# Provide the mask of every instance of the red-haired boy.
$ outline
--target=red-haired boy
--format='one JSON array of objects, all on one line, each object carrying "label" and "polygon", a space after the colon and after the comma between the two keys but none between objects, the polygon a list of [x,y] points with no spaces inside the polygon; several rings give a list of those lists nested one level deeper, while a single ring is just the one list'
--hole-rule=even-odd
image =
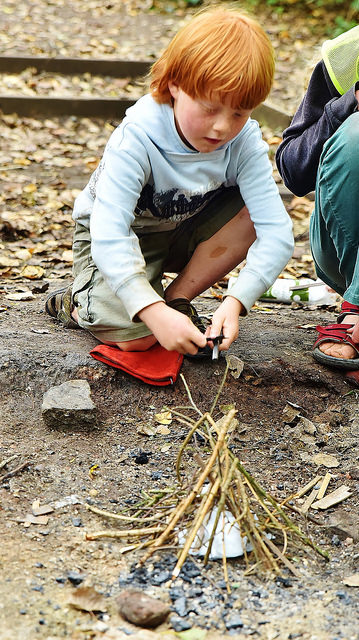
[{"label": "red-haired boy", "polygon": [[[292,226],[272,177],[272,170],[257,122],[250,118],[253,109],[267,97],[271,87],[274,71],[273,51],[267,35],[257,23],[237,10],[219,7],[199,13],[181,29],[151,69],[151,91],[126,112],[126,117],[110,138],[101,161],[86,187],[76,200],[73,215],[76,225],[74,240],[74,283],[70,289],[52,294],[46,304],[46,311],[66,324],[76,322],[103,343],[115,345],[125,351],[145,351],[158,342],[167,349],[190,355],[206,352],[207,337],[225,335],[220,348],[226,350],[238,335],[239,317],[246,315],[257,298],[272,284],[291,256],[293,248]],[[206,329],[190,301],[229,272],[245,259],[246,263],[237,280],[213,315],[211,326]],[[164,291],[161,283],[165,270],[179,274]]]}]

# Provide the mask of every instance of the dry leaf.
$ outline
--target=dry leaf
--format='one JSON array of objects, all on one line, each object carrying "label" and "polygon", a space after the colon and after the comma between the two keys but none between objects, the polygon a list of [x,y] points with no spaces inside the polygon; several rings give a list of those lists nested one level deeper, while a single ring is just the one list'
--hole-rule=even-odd
[{"label": "dry leaf", "polygon": [[171,424],[172,420],[172,415],[170,411],[163,411],[165,412],[158,413],[154,416],[157,422],[162,425],[166,425]]},{"label": "dry leaf", "polygon": [[244,362],[238,357],[232,354],[226,354],[225,358],[229,368],[231,374],[235,379],[239,378],[244,368]]},{"label": "dry leaf", "polygon": [[138,427],[137,432],[138,433],[142,435],[153,436],[156,434],[157,430],[157,428],[150,425],[140,425],[142,426]]},{"label": "dry leaf", "polygon": [[171,432],[169,428],[168,427],[164,425],[161,425],[157,427],[157,433],[161,435],[167,435]]},{"label": "dry leaf", "polygon": [[339,466],[339,462],[334,456],[329,454],[320,453],[315,455],[312,459],[314,463],[318,465],[322,465],[328,468],[332,468],[337,467]]},{"label": "dry leaf", "polygon": [[90,587],[79,587],[71,596],[68,602],[69,605],[76,609],[90,612],[94,611],[98,611],[105,612],[107,609],[104,599],[94,588]]},{"label": "dry leaf", "polygon": [[6,295],[6,299],[13,301],[28,301],[36,299],[34,298],[36,297],[32,294],[33,293],[29,291],[27,292],[11,293]]},{"label": "dry leaf", "polygon": [[359,573],[357,573],[350,576],[344,578],[342,582],[347,586],[359,587]]},{"label": "dry leaf", "polygon": [[29,279],[38,279],[42,278],[45,274],[45,273],[44,269],[40,266],[39,266],[28,265],[23,268],[21,272],[21,276],[26,278]]},{"label": "dry leaf", "polygon": [[61,257],[63,261],[71,263],[73,262],[73,254],[72,250],[66,250],[62,253]]}]

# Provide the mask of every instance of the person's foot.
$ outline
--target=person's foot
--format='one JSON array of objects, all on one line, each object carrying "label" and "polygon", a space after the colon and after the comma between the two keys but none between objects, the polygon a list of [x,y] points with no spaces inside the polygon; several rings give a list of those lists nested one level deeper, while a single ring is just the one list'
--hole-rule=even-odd
[{"label": "person's foot", "polygon": [[64,326],[67,328],[79,328],[77,321],[77,312],[75,319],[74,314],[74,309],[72,301],[72,289],[71,285],[55,291],[48,295],[45,305],[45,309],[48,314],[49,315],[57,320]]},{"label": "person's foot", "polygon": [[[322,343],[318,346],[319,350],[323,352],[324,354],[335,358],[350,359],[356,358],[358,357],[357,353],[351,345],[344,343],[340,343],[327,341]],[[346,315],[344,319],[344,323],[354,325],[359,322],[359,315]]]},{"label": "person's foot", "polygon": [[[206,330],[206,326],[203,318],[199,316],[197,311],[187,298],[176,298],[166,302],[167,305],[185,315],[189,318],[199,331],[204,334]],[[212,357],[212,350],[208,344],[204,347],[199,347],[197,353],[193,355],[191,354],[186,354],[186,357],[195,359],[196,358]]]}]

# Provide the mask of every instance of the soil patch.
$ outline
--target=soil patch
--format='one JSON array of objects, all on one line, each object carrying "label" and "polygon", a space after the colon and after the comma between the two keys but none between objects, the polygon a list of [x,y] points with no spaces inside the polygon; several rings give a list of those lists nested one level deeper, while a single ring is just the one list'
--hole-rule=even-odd
[{"label": "soil patch", "polygon": [[[138,631],[119,617],[114,599],[126,586],[138,587],[171,603],[173,615],[163,628],[203,627],[214,637],[253,635],[264,638],[357,638],[358,605],[354,588],[343,586],[342,579],[356,572],[358,553],[357,538],[346,522],[357,513],[358,463],[356,445],[359,428],[356,392],[340,374],[316,365],[309,355],[314,324],[331,320],[332,312],[279,305],[254,310],[241,324],[240,337],[230,351],[246,363],[240,379],[228,375],[219,404],[236,404],[241,427],[233,447],[245,466],[278,500],[292,494],[317,474],[329,470],[312,460],[318,452],[333,455],[340,464],[332,471],[332,488],[346,484],[353,494],[343,505],[314,516],[323,526],[300,520],[314,540],[331,553],[328,563],[309,552],[296,562],[302,578],[298,579],[285,572],[282,579],[264,580],[258,576],[243,578],[245,566],[241,559],[229,561],[230,581],[237,587],[227,596],[220,562],[211,562],[206,568],[196,560],[197,574],[189,580],[184,570],[174,584],[156,584],[156,575],[174,565],[171,556],[156,554],[145,566],[144,573],[136,573],[136,563],[141,554],[120,555],[121,540],[86,541],[83,534],[113,525],[85,509],[86,502],[114,512],[139,498],[144,489],[170,486],[174,481],[176,453],[188,430],[174,420],[167,435],[144,436],[141,427],[154,424],[154,415],[167,407],[189,406],[185,385],[179,380],[172,388],[153,388],[95,361],[88,354],[95,341],[82,331],[64,330],[43,313],[43,294],[33,301],[23,304],[16,303],[0,316],[2,344],[0,359],[2,392],[1,409],[1,460],[18,455],[2,473],[28,460],[29,466],[1,483],[2,523],[2,557],[6,559],[7,577],[1,590],[1,638],[120,637],[124,628],[136,638]],[[98,411],[98,427],[94,430],[50,430],[41,419],[42,396],[47,389],[68,379],[88,379]],[[222,357],[217,363],[185,360],[182,370],[195,402],[203,412],[211,406],[226,366]],[[69,607],[67,602],[79,583],[95,587],[108,601],[108,613],[99,620]],[[294,404],[316,427],[315,436],[303,441],[284,411]],[[46,525],[24,525],[24,520],[36,498],[54,508]],[[212,299],[200,298],[195,302],[202,313],[210,314],[217,302]],[[232,614],[240,614],[242,627],[229,626]],[[334,516],[340,517],[338,527],[329,526]],[[179,609],[181,589],[187,607]],[[147,464],[139,464],[140,453],[146,453]],[[107,630],[97,631],[99,621]]]},{"label": "soil patch", "polygon": [[[86,119],[43,120],[19,119],[15,115],[1,119],[4,147],[2,207],[4,294],[0,308],[0,411],[1,437],[0,466],[1,536],[0,639],[23,640],[60,638],[122,640],[128,637],[145,640],[172,637],[163,634],[195,627],[205,630],[207,639],[251,636],[272,640],[357,640],[358,601],[356,588],[345,585],[342,580],[358,571],[358,393],[341,374],[317,365],[310,356],[316,324],[330,322],[335,317],[331,310],[260,303],[241,324],[239,338],[230,351],[246,363],[239,379],[227,375],[215,417],[221,416],[221,405],[235,404],[240,425],[232,447],[245,466],[276,499],[285,499],[316,476],[331,472],[330,490],[346,484],[352,495],[341,504],[321,513],[310,511],[311,517],[295,519],[330,556],[328,563],[311,552],[293,558],[301,579],[285,571],[281,577],[264,579],[257,575],[244,577],[245,563],[240,559],[228,561],[232,595],[227,594],[220,562],[211,562],[205,567],[197,559],[187,563],[175,583],[168,583],[175,552],[156,553],[139,572],[139,553],[121,554],[122,541],[107,539],[89,542],[84,534],[113,525],[86,509],[86,503],[115,512],[140,499],[142,490],[171,486],[174,481],[176,455],[187,431],[183,424],[173,420],[166,435],[145,436],[142,427],[154,425],[155,413],[190,403],[181,379],[173,387],[153,388],[93,360],[88,353],[96,342],[82,331],[64,330],[43,313],[47,285],[54,290],[70,276],[71,208],[74,197],[95,167],[113,127],[107,123]],[[125,0],[121,3],[41,1],[26,3],[8,0],[2,14],[2,54],[107,57],[153,60],[187,16],[185,11],[161,13],[144,11],[146,0]],[[309,61],[332,18],[274,14],[261,8],[262,18],[276,49],[277,72],[270,100],[291,114],[299,102]],[[51,387],[73,379],[87,379],[99,415],[96,429],[49,429],[41,417],[42,396]],[[172,605],[170,620],[152,635],[126,623],[119,615],[115,599],[127,587],[138,587]],[[204,412],[211,406],[223,376],[226,361],[222,358],[216,363],[185,360],[181,369],[196,404]],[[308,248],[308,216],[312,203],[302,200],[292,214],[295,220],[297,247],[290,274],[314,275]],[[70,608],[69,600],[81,585],[96,588],[104,597],[108,612],[94,615]],[[52,509],[41,525],[24,522],[35,500]],[[303,433],[289,416],[291,408],[312,423],[312,433]],[[217,303],[213,297],[195,300],[200,313],[210,314]],[[319,452],[336,458],[337,466],[329,469],[314,458]],[[34,299],[10,303],[8,293],[27,293],[31,290]],[[279,139],[274,132],[267,132],[272,158]],[[22,276],[25,261],[32,269],[29,280]],[[29,74],[15,85],[25,91]]]}]

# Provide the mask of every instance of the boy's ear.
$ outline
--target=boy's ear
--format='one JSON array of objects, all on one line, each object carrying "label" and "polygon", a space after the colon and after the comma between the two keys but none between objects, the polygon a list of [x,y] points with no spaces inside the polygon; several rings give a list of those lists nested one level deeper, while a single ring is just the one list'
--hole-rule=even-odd
[{"label": "boy's ear", "polygon": [[177,84],[171,81],[169,81],[168,84],[168,88],[171,95],[173,99],[177,99],[179,91],[179,88]]}]

